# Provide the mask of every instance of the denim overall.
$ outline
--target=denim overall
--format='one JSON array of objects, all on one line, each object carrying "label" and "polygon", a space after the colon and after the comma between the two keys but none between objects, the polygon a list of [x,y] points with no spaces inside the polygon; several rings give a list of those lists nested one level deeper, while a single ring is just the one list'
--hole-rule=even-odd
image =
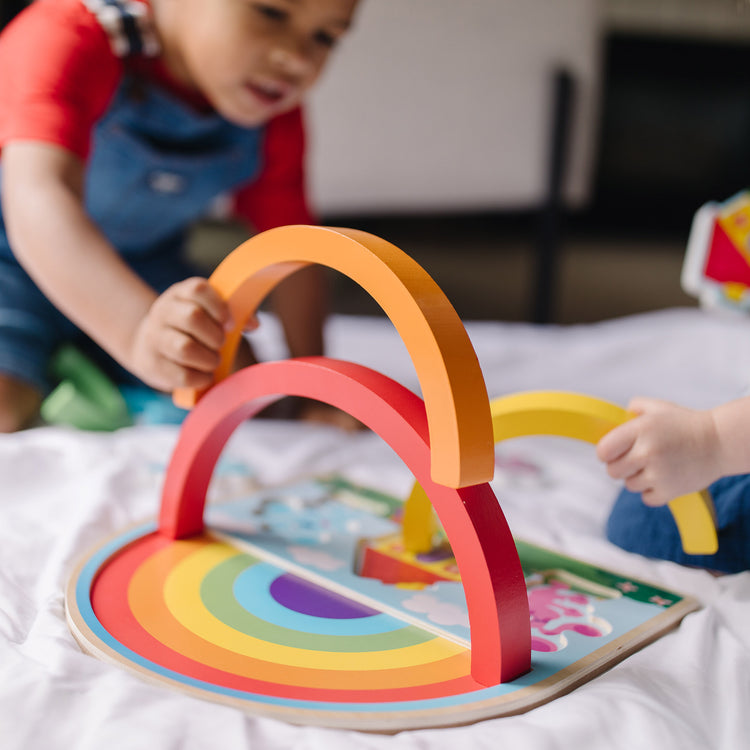
[{"label": "denim overall", "polygon": [[682,549],[680,535],[668,506],[650,507],[644,504],[639,493],[634,493],[624,489],[619,493],[607,523],[607,539],[628,551],[654,558],[668,560],[684,565],[705,568],[722,573],[734,573],[750,570],[750,475],[742,474],[719,479],[707,488],[715,506],[719,549],[714,555],[687,555]]},{"label": "denim overall", "polygon": [[[233,125],[215,113],[197,113],[168,92],[126,73],[107,113],[96,126],[86,178],[85,206],[98,227],[137,273],[159,291],[196,272],[181,258],[187,231],[192,222],[206,213],[214,198],[255,178],[259,169],[263,128],[247,129]],[[4,224],[0,216],[0,372],[13,375],[47,392],[52,384],[47,381],[48,360],[61,343],[72,340],[87,348],[85,336],[49,303],[14,258],[10,250]],[[89,351],[106,366],[110,364],[103,352]]]}]

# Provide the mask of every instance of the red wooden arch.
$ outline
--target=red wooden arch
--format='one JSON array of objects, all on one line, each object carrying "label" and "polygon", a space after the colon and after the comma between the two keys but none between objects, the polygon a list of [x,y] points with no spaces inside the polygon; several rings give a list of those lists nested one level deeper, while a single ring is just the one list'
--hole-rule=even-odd
[{"label": "red wooden arch", "polygon": [[435,483],[430,476],[431,453],[425,403],[415,394],[383,374],[351,362],[315,357],[257,364],[233,374],[210,389],[185,420],[165,477],[159,524],[160,533],[172,538],[182,538],[202,532],[206,493],[215,465],[225,444],[238,425],[272,401],[285,395],[300,396],[322,401],[351,414],[385,440],[401,458],[425,489],[449,538],[462,578],[470,621],[472,656],[471,675],[479,684],[490,685],[513,680],[530,669],[530,622],[526,587],[514,540],[492,489],[485,483],[457,489]]}]

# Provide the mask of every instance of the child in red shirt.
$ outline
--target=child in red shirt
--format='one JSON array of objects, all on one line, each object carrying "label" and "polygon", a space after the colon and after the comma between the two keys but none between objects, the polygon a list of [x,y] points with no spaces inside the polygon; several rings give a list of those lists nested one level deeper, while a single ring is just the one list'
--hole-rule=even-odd
[{"label": "child in red shirt", "polygon": [[[168,391],[180,386],[200,387],[210,383],[227,327],[232,325],[227,307],[203,278],[191,276],[181,256],[186,229],[221,195],[231,191],[236,215],[260,231],[281,224],[313,222],[304,195],[302,99],[324,67],[333,46],[350,25],[356,0],[37,0],[8,26],[0,38],[0,124],[2,221],[0,225],[0,432],[16,430],[32,420],[47,389],[46,366],[58,343],[86,333],[120,365],[152,387]],[[292,356],[322,353],[323,298],[317,268],[300,272],[278,288],[276,301]]]}]

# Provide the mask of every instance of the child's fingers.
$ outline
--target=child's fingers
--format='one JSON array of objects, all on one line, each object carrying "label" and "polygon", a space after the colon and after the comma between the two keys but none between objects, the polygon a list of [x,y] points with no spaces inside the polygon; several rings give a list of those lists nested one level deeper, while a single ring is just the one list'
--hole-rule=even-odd
[{"label": "child's fingers", "polygon": [[653,506],[663,505],[670,498],[665,498],[654,486],[653,478],[650,472],[644,467],[634,468],[634,461],[624,458],[607,465],[608,474],[614,479],[623,480],[624,487],[631,492],[640,494],[643,501],[646,505]]},{"label": "child's fingers", "polygon": [[138,373],[152,387],[168,392],[180,387],[201,388],[211,385],[213,378],[213,369],[195,368],[178,361],[161,352],[158,356],[150,360],[147,370]]},{"label": "child's fingers", "polygon": [[624,484],[627,489],[632,492],[641,493],[647,492],[652,488],[644,471],[640,470],[625,479]]},{"label": "child's fingers", "polygon": [[596,456],[603,462],[609,464],[622,457],[630,451],[634,444],[637,433],[637,428],[632,420],[612,429],[600,439],[596,446]]},{"label": "child's fingers", "polygon": [[659,493],[655,488],[646,488],[640,491],[641,497],[645,505],[656,507],[664,505],[672,498],[663,496],[663,493]]},{"label": "child's fingers", "polygon": [[643,470],[628,478],[623,484],[629,491],[640,494],[643,502],[648,506],[655,507],[666,504],[673,496],[665,493],[662,489],[658,488],[650,475],[647,471]]},{"label": "child's fingers", "polygon": [[205,308],[193,301],[178,299],[173,302],[168,318],[165,322],[167,327],[189,337],[202,346],[214,352],[218,351],[224,343],[225,337],[225,330],[217,320],[208,314]]},{"label": "child's fingers", "polygon": [[666,401],[659,399],[638,396],[631,399],[628,405],[628,411],[632,412],[638,415],[661,412],[674,406],[671,402]]},{"label": "child's fingers", "polygon": [[165,328],[162,334],[160,344],[160,350],[162,357],[183,368],[203,373],[212,374],[220,364],[220,355],[216,349],[206,346],[192,336],[182,331],[172,328]]},{"label": "child's fingers", "polygon": [[628,480],[638,475],[644,468],[644,463],[630,452],[623,456],[607,463],[606,468],[608,474],[611,478],[619,480]]},{"label": "child's fingers", "polygon": [[162,360],[161,368],[161,376],[166,384],[161,388],[166,391],[170,391],[176,388],[203,388],[211,385],[213,381],[213,373],[183,366],[168,360]]},{"label": "child's fingers", "polygon": [[175,285],[175,290],[178,298],[190,304],[201,308],[209,318],[216,322],[223,331],[231,330],[234,326],[230,310],[226,301],[222,299],[213,287],[205,279],[194,277]]},{"label": "child's fingers", "polygon": [[160,317],[162,325],[176,330],[188,335],[201,345],[216,352],[224,343],[226,332],[234,326],[228,305],[209,284],[206,280],[196,277],[180,282],[167,290],[160,300]]}]

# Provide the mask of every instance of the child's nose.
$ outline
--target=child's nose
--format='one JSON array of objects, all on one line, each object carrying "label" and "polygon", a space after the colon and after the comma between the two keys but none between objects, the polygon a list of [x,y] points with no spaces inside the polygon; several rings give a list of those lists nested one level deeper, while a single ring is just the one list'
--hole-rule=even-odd
[{"label": "child's nose", "polygon": [[311,72],[313,65],[312,58],[310,53],[303,44],[295,44],[291,42],[287,44],[280,44],[272,48],[270,55],[270,61],[276,70],[295,77],[303,77]]}]

